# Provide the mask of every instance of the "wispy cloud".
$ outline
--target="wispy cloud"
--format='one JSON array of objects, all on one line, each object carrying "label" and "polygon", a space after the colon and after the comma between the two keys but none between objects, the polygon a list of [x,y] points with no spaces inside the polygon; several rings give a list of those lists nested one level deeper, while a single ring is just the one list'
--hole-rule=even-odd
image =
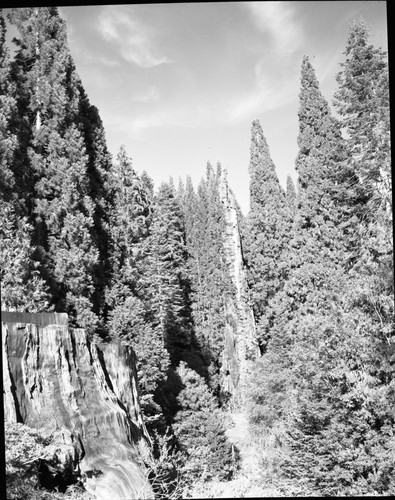
[{"label": "wispy cloud", "polygon": [[109,116],[106,121],[106,126],[123,134],[127,134],[132,138],[139,141],[147,139],[146,132],[152,129],[160,128],[179,127],[187,128],[192,127],[197,127],[209,120],[212,115],[211,110],[196,104],[188,106],[186,105],[177,109],[159,108],[135,117],[116,115]]},{"label": "wispy cloud", "polygon": [[269,86],[257,86],[250,94],[246,95],[228,107],[224,121],[230,124],[246,118],[257,113],[267,112],[280,106],[282,106],[290,102],[296,98],[297,94],[291,84],[284,84],[280,87],[273,85]]},{"label": "wispy cloud", "polygon": [[133,97],[133,100],[138,102],[145,103],[151,102],[158,101],[160,96],[156,86],[152,84],[147,90],[140,93],[136,93]]},{"label": "wispy cloud", "polygon": [[135,140],[145,140],[145,133],[148,129],[165,127],[184,126],[190,125],[190,121],[186,117],[181,114],[176,112],[172,113],[161,110],[158,110],[142,116],[131,118],[127,116],[113,116],[108,119],[106,125],[111,127],[111,129],[123,134],[126,134]]},{"label": "wispy cloud", "polygon": [[244,119],[254,114],[266,112],[288,103],[297,98],[300,66],[301,61],[300,50],[305,39],[302,27],[296,17],[295,10],[291,2],[247,2],[242,4],[247,10],[260,35],[259,41],[262,45],[262,52],[258,57],[253,68],[255,80],[255,84],[249,92],[239,98],[228,108],[226,122],[231,123]]},{"label": "wispy cloud", "polygon": [[116,43],[123,59],[140,67],[147,68],[170,62],[170,60],[160,53],[155,41],[155,33],[151,27],[141,22],[137,17],[132,7],[128,6],[106,6],[101,12],[99,18],[99,29],[104,39]]},{"label": "wispy cloud", "polygon": [[304,35],[301,26],[296,19],[295,9],[291,2],[247,2],[243,4],[249,11],[254,23],[259,30],[268,35],[276,51],[283,54],[292,54],[300,47],[304,40]]}]

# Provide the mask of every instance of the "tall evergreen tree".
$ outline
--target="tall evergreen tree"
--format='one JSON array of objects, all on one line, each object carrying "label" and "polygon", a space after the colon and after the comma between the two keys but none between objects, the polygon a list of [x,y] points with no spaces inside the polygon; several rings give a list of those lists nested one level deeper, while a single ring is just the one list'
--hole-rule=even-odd
[{"label": "tall evergreen tree", "polygon": [[288,174],[287,176],[286,193],[287,202],[291,212],[294,216],[296,210],[297,204],[297,196],[295,186],[293,182],[292,177]]},{"label": "tall evergreen tree", "polygon": [[110,172],[110,181],[113,190],[114,204],[109,217],[111,230],[111,246],[110,250],[111,266],[111,278],[106,294],[108,313],[108,327],[110,338],[118,340],[131,346],[136,353],[138,382],[142,398],[142,408],[147,421],[157,420],[159,409],[152,399],[159,383],[165,380],[169,362],[169,355],[165,347],[163,336],[155,329],[150,321],[150,311],[147,304],[138,297],[139,267],[143,255],[144,241],[148,236],[152,209],[147,188],[139,177],[126,153],[125,148],[121,146],[117,159]]},{"label": "tall evergreen tree", "polygon": [[225,224],[223,207],[220,198],[219,190],[220,166],[215,171],[209,162],[206,171],[206,177],[200,181],[196,193],[193,187],[191,178],[187,177],[184,195],[182,201],[183,216],[185,221],[188,257],[188,273],[190,277],[191,289],[192,313],[196,336],[199,345],[205,359],[205,364],[208,368],[210,385],[216,392],[220,387],[220,381],[219,377],[224,341],[226,318],[226,306],[228,298],[234,293],[225,258],[224,241]]},{"label": "tall evergreen tree", "polygon": [[[392,401],[393,360],[395,350],[384,340],[391,338],[393,305],[373,298],[375,287],[371,280],[361,275],[357,265],[350,269],[348,255],[355,250],[356,240],[351,231],[358,232],[358,217],[363,197],[363,187],[347,161],[338,123],[332,118],[326,102],[321,95],[310,63],[304,58],[302,69],[299,151],[297,166],[300,178],[299,210],[296,219],[296,231],[293,246],[297,250],[285,289],[288,299],[283,298],[284,310],[294,310],[283,323],[276,325],[269,349],[272,371],[279,376],[275,385],[264,383],[259,395],[266,405],[273,392],[277,397],[276,417],[286,421],[287,435],[286,440],[290,455],[283,464],[283,470],[291,480],[302,477],[301,487],[305,494],[380,494],[394,489],[391,474],[395,463],[392,456],[394,419],[385,400]],[[376,276],[382,290],[385,285],[380,270]]]},{"label": "tall evergreen tree", "polygon": [[392,207],[390,129],[388,64],[385,52],[369,43],[370,33],[364,21],[358,21],[351,26],[345,52],[345,61],[341,64],[342,70],[337,74],[338,90],[335,94],[334,103],[342,119],[342,125],[346,134],[350,158],[349,162],[355,171],[365,194],[365,204],[357,215],[361,222],[360,241],[356,252],[359,257],[369,254],[373,260],[392,260]]},{"label": "tall evergreen tree", "polygon": [[0,200],[0,273],[2,309],[7,310],[25,312],[41,312],[51,310],[50,303],[51,296],[47,287],[38,270],[38,262],[34,260],[34,249],[31,245],[31,238],[32,228],[25,217],[18,216],[14,209],[11,201]]},{"label": "tall evergreen tree", "polygon": [[109,216],[114,204],[114,196],[113,187],[109,177],[112,166],[112,158],[107,148],[103,124],[97,108],[90,103],[82,84],[78,81],[79,95],[79,109],[78,118],[81,123],[80,127],[82,131],[88,159],[87,165],[88,191],[94,205],[92,238],[95,246],[98,250],[98,262],[94,274],[94,285],[95,289],[93,299],[95,310],[100,314],[106,315],[104,293],[105,286],[108,282],[111,271],[110,260],[110,225]]},{"label": "tall evergreen tree", "polygon": [[17,118],[17,111],[16,100],[13,95],[14,93],[14,86],[11,77],[11,70],[9,50],[5,43],[6,29],[5,21],[0,10],[0,195],[2,199],[10,199],[15,197],[15,177],[13,171],[13,164],[14,156],[17,145],[17,139],[16,134],[12,132],[12,124]]},{"label": "tall evergreen tree", "polygon": [[56,310],[67,311],[79,325],[92,329],[96,327],[98,307],[94,302],[99,253],[95,236],[95,203],[91,196],[91,177],[88,173],[89,161],[80,118],[81,85],[68,49],[65,22],[59,17],[57,8],[39,8],[13,9],[9,17],[20,33],[13,69],[17,90],[19,113],[24,116],[19,131],[20,141],[23,145],[15,164],[16,181],[26,188],[24,194],[29,214],[34,225],[34,242],[41,254],[42,270],[50,285]]},{"label": "tall evergreen tree", "polygon": [[[136,262],[141,256],[143,240],[148,236],[152,208],[149,199],[149,194],[142,181],[133,167],[131,159],[127,156],[125,148],[121,147],[116,160],[112,168],[110,180],[113,192],[114,204],[110,217],[112,249],[111,253],[112,287],[118,287],[118,282],[124,282],[127,288],[126,295],[136,291]],[[109,297],[109,306],[113,307],[119,300],[126,297],[121,297],[118,290],[116,298]]]},{"label": "tall evergreen tree", "polygon": [[205,480],[230,478],[232,471],[232,453],[231,446],[226,437],[221,414],[215,398],[207,386],[203,378],[184,363],[180,363],[177,372],[183,386],[177,398],[180,406],[173,425],[175,433],[181,449],[187,454],[187,460],[183,471],[187,478],[192,483],[203,476]]},{"label": "tall evergreen tree", "polygon": [[338,90],[335,94],[334,104],[342,119],[342,124],[346,131],[348,147],[350,151],[353,165],[364,184],[364,188],[371,198],[376,194],[381,194],[382,201],[392,209],[390,161],[390,130],[389,107],[389,89],[387,55],[381,48],[376,48],[369,43],[370,33],[365,21],[353,22],[350,30],[345,52],[345,61],[341,63],[342,70],[337,74]]},{"label": "tall evergreen tree", "polygon": [[277,301],[277,305],[280,309],[277,318],[279,331],[284,329],[282,323],[293,317],[293,311],[309,307],[309,299],[317,296],[317,291],[326,288],[328,268],[332,266],[332,273],[342,273],[344,260],[353,250],[356,243],[355,232],[355,213],[363,203],[364,199],[358,179],[346,161],[347,157],[339,123],[332,114],[326,100],[322,94],[313,68],[307,57],[304,56],[301,71],[301,84],[299,118],[299,133],[298,140],[299,150],[296,161],[296,169],[298,173],[298,206],[293,225],[292,237],[287,257],[289,269],[289,277]]},{"label": "tall evergreen tree", "polygon": [[248,217],[248,230],[245,236],[244,249],[248,267],[249,282],[251,289],[254,313],[257,325],[257,334],[261,347],[265,348],[269,335],[269,329],[267,309],[269,301],[280,289],[285,276],[286,267],[282,257],[290,236],[290,213],[287,206],[285,194],[279,183],[273,162],[270,156],[269,149],[259,121],[255,120],[252,125],[252,135],[250,155],[250,211]]},{"label": "tall evergreen tree", "polygon": [[305,57],[302,62],[299,119],[299,151],[296,162],[298,176],[298,205],[292,228],[292,237],[286,250],[282,255],[283,264],[286,270],[284,285],[269,302],[271,314],[270,337],[266,354],[260,362],[259,375],[252,397],[252,423],[257,425],[261,422],[267,427],[277,426],[276,421],[290,421],[289,413],[294,411],[294,396],[293,353],[298,351],[298,335],[306,317],[318,310],[324,311],[329,309],[341,287],[342,269],[340,263],[344,243],[337,226],[338,221],[342,221],[342,211],[337,209],[331,194],[338,188],[337,182],[341,178],[337,161],[342,159],[342,142],[339,125],[332,116],[327,103],[320,91],[317,79],[309,60]]},{"label": "tall evergreen tree", "polygon": [[149,235],[144,242],[143,256],[139,268],[138,296],[145,302],[149,311],[150,319],[155,329],[159,332],[175,362],[177,357],[176,352],[186,347],[190,347],[190,321],[188,307],[184,291],[184,281],[186,277],[185,264],[186,260],[185,237],[183,222],[174,187],[171,183],[162,183],[154,200],[153,212]]}]

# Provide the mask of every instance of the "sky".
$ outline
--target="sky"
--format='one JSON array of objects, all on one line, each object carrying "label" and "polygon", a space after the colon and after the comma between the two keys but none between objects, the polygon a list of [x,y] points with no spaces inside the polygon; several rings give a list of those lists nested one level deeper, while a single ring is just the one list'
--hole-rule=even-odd
[{"label": "sky", "polygon": [[297,151],[298,117],[301,57],[308,55],[317,75],[322,93],[330,104],[337,86],[335,77],[340,68],[350,23],[363,17],[372,30],[371,43],[387,50],[386,1],[311,1],[273,2],[243,2],[100,5],[62,7],[58,10],[67,23],[69,47],[77,70],[91,103],[97,107],[104,124],[108,148],[115,157],[123,144],[137,172],[147,171],[157,186],[172,176],[176,184],[190,174],[195,186],[205,174],[207,161],[214,165],[218,162],[227,170],[229,183],[244,213],[249,211],[249,166],[251,123],[256,118],[261,124],[281,183],[285,188],[287,173],[296,181],[294,166]]}]

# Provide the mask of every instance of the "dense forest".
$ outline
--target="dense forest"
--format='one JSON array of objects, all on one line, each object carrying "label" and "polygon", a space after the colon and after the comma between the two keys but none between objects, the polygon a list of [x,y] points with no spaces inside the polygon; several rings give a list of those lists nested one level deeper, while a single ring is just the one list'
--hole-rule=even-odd
[{"label": "dense forest", "polygon": [[[338,75],[332,106],[324,97],[308,56],[302,58],[296,187],[289,176],[285,191],[279,182],[260,121],[252,122],[250,158],[250,212],[244,217],[228,185],[224,167],[208,165],[198,187],[187,177],[176,183],[171,179],[156,187],[147,172],[138,172],[123,145],[115,159],[109,153],[99,110],[90,103],[68,48],[66,26],[56,7],[11,9],[0,21],[0,254],[2,310],[37,312],[67,312],[72,326],[87,329],[93,341],[128,343],[136,353],[141,407],[153,444],[153,459],[148,466],[159,498],[211,497],[222,484],[232,483],[234,497],[253,491],[258,495],[395,495],[395,352],[391,167],[388,66],[386,52],[370,44],[368,26],[361,20],[351,25]],[[33,498],[31,485],[24,473],[22,453],[33,459],[44,446],[32,430],[6,427],[8,498]],[[253,452],[253,468],[247,473],[240,451],[229,440],[233,412],[244,416],[247,433],[245,445]],[[236,241],[240,248],[246,281],[241,286],[231,268],[235,258],[228,241]],[[89,498],[86,492],[74,490],[63,494],[36,491],[37,498]],[[234,377],[232,348],[241,348],[245,371]],[[11,51],[6,41],[7,22],[19,30]],[[233,200],[233,225],[226,200]]]}]

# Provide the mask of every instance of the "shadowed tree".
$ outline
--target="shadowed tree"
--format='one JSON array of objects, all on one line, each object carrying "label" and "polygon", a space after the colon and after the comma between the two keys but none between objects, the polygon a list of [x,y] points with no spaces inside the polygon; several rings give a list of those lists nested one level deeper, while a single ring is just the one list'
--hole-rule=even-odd
[{"label": "shadowed tree", "polygon": [[16,182],[21,186],[21,195],[25,201],[29,217],[34,227],[33,238],[41,264],[40,269],[49,285],[56,310],[68,312],[72,321],[93,331],[97,327],[99,313],[102,303],[98,276],[102,274],[100,266],[105,254],[99,244],[97,199],[94,188],[93,171],[99,171],[92,152],[96,147],[87,142],[89,133],[82,122],[81,111],[85,97],[68,48],[66,26],[55,7],[13,9],[8,17],[20,32],[12,68],[19,114],[21,118],[18,133],[20,148],[14,162]]}]

